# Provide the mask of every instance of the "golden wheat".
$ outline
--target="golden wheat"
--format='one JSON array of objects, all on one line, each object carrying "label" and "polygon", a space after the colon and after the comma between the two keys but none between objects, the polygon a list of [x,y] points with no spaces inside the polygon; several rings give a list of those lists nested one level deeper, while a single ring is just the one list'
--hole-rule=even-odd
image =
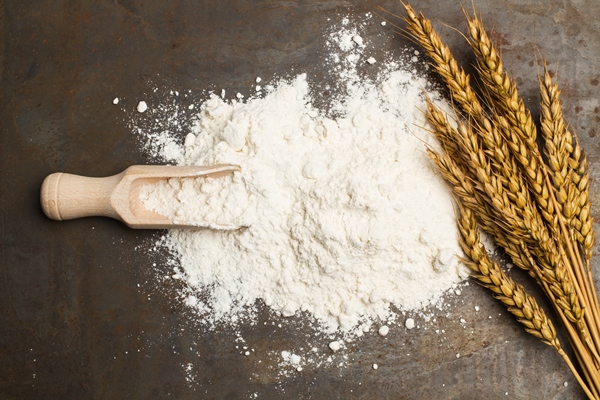
[{"label": "golden wheat", "polygon": [[[499,53],[491,41],[478,17],[468,17],[469,41],[477,60],[476,69],[484,86],[480,99],[471,87],[469,75],[461,68],[433,28],[431,22],[404,3],[408,33],[422,46],[433,61],[432,65],[446,83],[458,115],[451,125],[446,115],[428,100],[426,116],[441,146],[442,154],[429,148],[428,153],[459,201],[462,248],[471,259],[467,263],[480,283],[492,290],[529,331],[557,349],[590,398],[600,398],[600,357],[597,350],[600,346],[600,309],[589,266],[594,237],[589,199],[589,178],[586,158],[575,135],[570,132],[562,114],[559,91],[544,65],[544,76],[539,78],[542,103],[541,131],[544,143],[543,152],[538,146],[536,125],[518,92],[516,84],[506,73]],[[583,381],[560,347],[556,347],[554,327],[532,298],[506,276],[500,267],[489,259],[479,244],[475,218],[511,258],[514,264],[526,270],[535,278],[551,301],[566,331],[587,383]],[[584,255],[587,272],[580,255]]]}]

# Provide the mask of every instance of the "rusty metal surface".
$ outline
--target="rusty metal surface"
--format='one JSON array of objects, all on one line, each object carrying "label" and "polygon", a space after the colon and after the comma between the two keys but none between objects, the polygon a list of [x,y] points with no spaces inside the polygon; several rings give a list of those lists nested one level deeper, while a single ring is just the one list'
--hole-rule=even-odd
[{"label": "rusty metal surface", "polygon": [[[140,248],[161,232],[130,230],[116,221],[94,218],[58,223],[45,219],[39,205],[39,188],[44,177],[57,170],[101,177],[119,172],[129,165],[148,162],[120,109],[110,102],[119,96],[123,108],[134,109],[139,98],[152,98],[150,82],[183,92],[222,88],[246,92],[258,75],[266,79],[304,70],[317,79],[326,79],[326,72],[314,69],[318,46],[329,18],[375,11],[372,1],[215,1],[67,0],[43,1],[6,0],[0,4],[0,102],[0,200],[2,241],[0,254],[0,399],[192,399],[283,398],[528,399],[582,399],[582,393],[559,357],[551,349],[526,334],[483,289],[470,284],[445,311],[434,310],[438,328],[409,330],[393,325],[388,336],[369,335],[352,344],[345,367],[322,366],[280,376],[273,353],[316,344],[326,353],[328,341],[311,339],[317,334],[300,318],[282,319],[260,310],[257,325],[242,325],[240,333],[225,329],[210,332],[194,323],[174,295],[178,285],[158,278],[169,269]],[[599,175],[599,126],[600,4],[592,0],[474,1],[477,9],[501,45],[504,60],[532,111],[537,116],[536,49],[558,68],[566,116],[577,130],[590,158],[592,179]],[[463,29],[465,20],[455,1],[415,0],[412,5],[430,18]],[[463,64],[472,61],[458,33],[436,22]],[[235,339],[241,335],[255,352],[247,358],[236,346]],[[187,382],[183,366],[193,364],[195,383]],[[400,5],[393,0],[377,4],[400,14]],[[408,41],[398,34],[393,46],[403,47]],[[595,272],[600,274],[597,258],[593,259]],[[377,35],[363,34],[377,44]],[[592,198],[599,198],[594,181]],[[593,215],[600,217],[597,200]]]}]

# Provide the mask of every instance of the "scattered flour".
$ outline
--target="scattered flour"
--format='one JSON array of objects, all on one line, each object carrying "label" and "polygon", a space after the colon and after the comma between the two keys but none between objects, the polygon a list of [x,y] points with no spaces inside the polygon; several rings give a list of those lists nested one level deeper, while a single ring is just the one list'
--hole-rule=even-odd
[{"label": "scattered flour", "polygon": [[[323,332],[359,336],[368,331],[372,321],[394,321],[396,310],[415,311],[434,304],[466,277],[456,257],[460,255],[451,196],[426,154],[425,145],[436,146],[425,128],[423,89],[429,88],[425,79],[417,76],[412,65],[389,60],[375,62],[357,27],[345,20],[325,39],[330,53],[324,63],[339,86],[339,94],[325,110],[314,106],[312,77],[302,73],[293,78],[263,86],[258,97],[245,98],[240,94],[230,101],[214,94],[193,110],[199,110],[195,124],[182,144],[166,131],[147,134],[148,145],[160,153],[162,159],[182,165],[237,164],[243,172],[216,179],[169,180],[145,187],[141,195],[146,207],[176,220],[203,219],[242,226],[238,231],[170,230],[162,242],[179,258],[178,276],[191,288],[189,305],[199,310],[208,322],[231,321],[260,301],[285,317],[307,313],[315,319]],[[358,74],[358,65],[380,71],[373,79]],[[340,341],[328,344],[333,353],[341,349]],[[281,356],[293,365],[294,353]],[[412,330],[415,321],[409,318],[404,325]],[[387,325],[378,330],[383,337],[388,333]],[[429,96],[439,100],[439,95],[429,89]]]},{"label": "scattered flour", "polygon": [[281,354],[282,360],[283,358],[283,363],[280,364],[280,366],[289,366],[293,367],[296,371],[301,371],[303,362],[302,357],[298,355],[292,353],[288,351],[282,351]]},{"label": "scattered flour", "polygon": [[195,383],[196,379],[196,375],[194,371],[194,366],[192,363],[188,363],[183,366],[184,370],[185,380],[186,378],[187,383],[191,385],[191,384]]},{"label": "scattered flour", "polygon": [[146,102],[144,101],[140,101],[137,106],[137,111],[141,113],[145,112],[146,111],[148,107]]},{"label": "scattered flour", "polygon": [[334,341],[329,343],[329,348],[334,352],[336,352],[340,350],[341,346],[340,342],[336,341]]}]

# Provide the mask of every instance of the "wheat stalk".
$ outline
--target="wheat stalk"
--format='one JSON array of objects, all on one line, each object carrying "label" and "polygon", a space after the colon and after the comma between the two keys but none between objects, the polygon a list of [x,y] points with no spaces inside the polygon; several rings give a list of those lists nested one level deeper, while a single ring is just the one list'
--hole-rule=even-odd
[{"label": "wheat stalk", "polygon": [[[480,219],[487,218],[486,226],[494,227],[488,229],[497,231],[494,236],[508,244],[508,238],[516,238],[507,250],[515,265],[528,267],[528,263],[524,262],[517,255],[520,251],[516,243],[523,239],[529,243],[540,247],[532,250],[538,257],[539,265],[545,267],[540,276],[547,280],[550,288],[556,296],[559,305],[564,311],[569,320],[576,323],[580,321],[583,315],[578,296],[557,249],[541,219],[526,195],[516,196],[513,204],[499,179],[491,174],[491,169],[486,156],[480,147],[478,139],[469,127],[461,123],[455,129],[448,121],[445,115],[435,107],[431,101],[427,100],[427,119],[432,123],[434,132],[454,160],[459,158],[465,165],[464,171],[469,171],[472,176],[468,177],[462,172],[459,178],[460,167],[450,160],[433,156],[435,162],[454,188],[460,188],[457,194],[472,205],[477,203],[481,209],[483,203],[487,203],[489,207],[487,212],[479,210],[478,214]],[[489,221],[491,219],[504,221],[503,232],[499,232],[501,227]],[[468,179],[477,183],[465,192]],[[478,188],[478,199],[468,192],[476,193]],[[522,186],[515,191],[521,194]],[[509,176],[510,180],[518,178]]]},{"label": "wheat stalk", "polygon": [[477,280],[480,284],[493,292],[495,298],[502,302],[521,324],[525,325],[525,330],[556,350],[563,359],[590,399],[596,398],[585,383],[569,358],[562,348],[556,334],[555,328],[535,299],[526,292],[522,285],[516,283],[508,276],[504,272],[496,262],[490,259],[484,247],[480,242],[475,216],[471,210],[459,204],[458,226],[461,237],[460,243],[463,251],[469,258],[464,262],[472,271],[472,277]]},{"label": "wheat stalk", "polygon": [[560,98],[560,91],[557,84],[553,82],[547,67],[544,62],[544,76],[540,77],[541,109],[542,113],[541,122],[542,130],[545,136],[548,163],[553,173],[552,178],[558,202],[566,202],[567,206],[563,213],[575,231],[575,235],[582,248],[588,265],[592,255],[592,249],[594,242],[594,233],[592,229],[593,220],[590,215],[589,188],[589,180],[586,157],[581,151],[578,140],[567,128],[564,120]]},{"label": "wheat stalk", "polygon": [[[516,85],[505,72],[498,52],[494,47],[484,29],[481,20],[477,16],[469,19],[470,44],[478,60],[478,70],[492,101],[492,105],[509,123],[508,129],[503,129],[515,157],[520,163],[542,214],[554,232],[554,236],[563,239],[558,242],[558,251],[563,261],[552,265],[555,269],[563,264],[571,263],[571,268],[566,268],[565,282],[561,282],[562,288],[570,299],[576,300],[574,296],[583,297],[586,304],[593,304],[590,286],[581,263],[572,245],[572,240],[561,215],[557,215],[558,207],[570,214],[574,213],[573,203],[565,202],[562,207],[553,190],[547,169],[541,157],[536,141],[536,127],[528,110],[519,96]],[[585,315],[588,325],[596,326],[599,314],[598,308],[593,306],[592,312]],[[586,343],[590,343],[586,326],[577,318],[578,325]],[[595,346],[600,346],[600,337],[595,329],[591,331],[596,342]],[[561,140],[562,132],[555,132],[554,139]],[[597,352],[594,346],[589,347],[597,358]],[[567,280],[577,281],[574,286]],[[554,142],[549,141],[550,148]],[[539,242],[543,246],[545,242]],[[557,231],[562,230],[562,234]]]},{"label": "wheat stalk", "polygon": [[[545,141],[545,151],[548,161],[548,166],[552,173],[552,182],[554,186],[554,195],[558,203],[563,202],[562,213],[566,221],[566,225],[572,227],[571,234],[578,241],[585,256],[586,270],[581,272],[579,278],[589,300],[594,319],[591,323],[597,323],[600,319],[600,310],[596,306],[598,302],[597,295],[594,289],[589,264],[592,254],[591,250],[594,240],[592,226],[593,220],[590,215],[589,191],[586,158],[582,154],[576,137],[573,146],[573,135],[566,127],[562,111],[558,86],[552,80],[546,65],[544,62],[544,77],[539,76],[541,99],[541,125]],[[600,339],[596,337],[596,343],[600,343]]]},{"label": "wheat stalk", "polygon": [[552,323],[546,316],[543,310],[537,304],[534,298],[528,295],[522,286],[516,283],[504,273],[497,262],[491,260],[480,240],[475,215],[469,209],[459,205],[458,225],[461,236],[460,244],[463,251],[469,258],[464,261],[473,273],[472,276],[481,284],[493,292],[496,298],[506,305],[509,312],[516,316],[518,321],[523,324],[528,332],[539,338],[544,342],[557,350],[562,349],[556,336],[556,332]]},{"label": "wheat stalk", "polygon": [[576,205],[575,198],[579,198],[578,187],[572,181],[572,168],[569,162],[570,155],[573,150],[571,133],[566,130],[559,97],[560,93],[557,85],[552,82],[549,72],[544,63],[544,76],[539,78],[541,99],[541,114],[540,123],[545,145],[545,153],[551,174],[551,178],[556,198],[567,221],[571,221],[576,211]]},{"label": "wheat stalk", "polygon": [[[459,114],[451,125],[447,116],[428,101],[426,114],[434,134],[439,140],[445,155],[428,148],[429,154],[461,204],[461,215],[468,215],[469,220],[477,218],[483,228],[504,248],[515,264],[526,270],[538,281],[553,304],[572,345],[587,382],[587,388],[569,361],[565,360],[590,398],[600,398],[600,357],[597,350],[600,346],[600,310],[589,267],[589,260],[594,239],[590,212],[587,161],[574,134],[570,133],[562,115],[558,88],[551,80],[547,70],[540,82],[542,101],[541,131],[545,144],[543,153],[538,147],[536,125],[519,94],[515,83],[506,73],[499,53],[493,45],[477,16],[469,19],[469,42],[477,58],[477,69],[485,90],[482,102],[471,87],[470,79],[434,30],[430,21],[403,2],[409,35],[421,44],[433,61],[432,65],[445,82]],[[514,313],[533,333],[552,345],[545,314],[534,307],[527,296],[505,276],[501,270],[478,252],[479,247],[471,243],[473,228],[467,224],[461,233],[469,233],[468,240],[463,234],[463,250],[470,255],[478,255],[467,265],[478,270],[477,278],[496,293],[499,299],[507,304],[514,301],[515,296],[529,306],[530,314]]]}]

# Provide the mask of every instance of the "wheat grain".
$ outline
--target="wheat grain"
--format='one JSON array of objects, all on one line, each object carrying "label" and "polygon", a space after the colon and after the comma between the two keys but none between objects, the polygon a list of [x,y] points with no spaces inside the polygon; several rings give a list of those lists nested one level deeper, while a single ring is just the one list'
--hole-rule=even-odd
[{"label": "wheat grain", "polygon": [[522,286],[516,283],[508,277],[496,262],[491,261],[479,239],[475,216],[469,209],[459,205],[458,225],[461,236],[461,247],[463,251],[469,258],[466,262],[468,267],[474,272],[473,277],[494,293],[495,297],[507,306],[508,311],[517,317],[517,320],[525,326],[526,331],[541,339],[545,343],[558,350],[561,348],[553,325],[544,312],[537,304],[534,298],[527,294]]}]

